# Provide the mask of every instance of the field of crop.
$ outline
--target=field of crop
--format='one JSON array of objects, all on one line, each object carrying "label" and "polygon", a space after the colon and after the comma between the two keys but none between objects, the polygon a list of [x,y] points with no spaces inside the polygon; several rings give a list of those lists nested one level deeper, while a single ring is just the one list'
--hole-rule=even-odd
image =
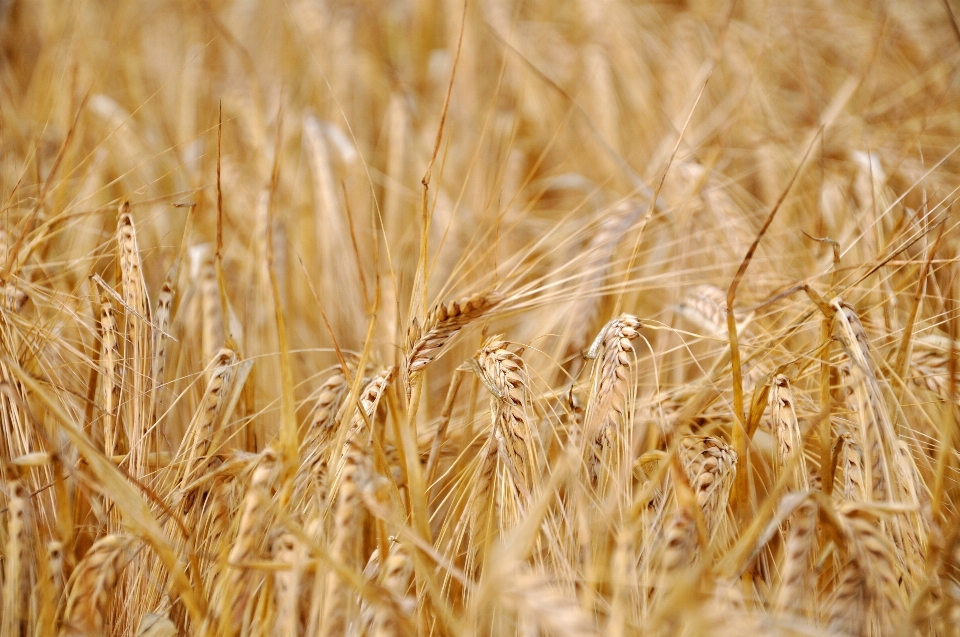
[{"label": "field of crop", "polygon": [[960,346],[960,5],[954,0],[771,0],[646,2],[635,0],[0,0],[0,637],[289,637],[888,636],[960,634],[960,432],[957,357]]}]

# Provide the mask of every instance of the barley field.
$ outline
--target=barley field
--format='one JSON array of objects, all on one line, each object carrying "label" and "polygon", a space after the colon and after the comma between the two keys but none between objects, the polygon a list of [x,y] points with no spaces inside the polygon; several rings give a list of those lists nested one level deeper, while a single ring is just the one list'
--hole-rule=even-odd
[{"label": "barley field", "polygon": [[960,5],[954,0],[742,0],[738,2],[607,0],[0,0],[0,637],[297,637],[960,636],[960,454],[957,369],[960,254]]}]

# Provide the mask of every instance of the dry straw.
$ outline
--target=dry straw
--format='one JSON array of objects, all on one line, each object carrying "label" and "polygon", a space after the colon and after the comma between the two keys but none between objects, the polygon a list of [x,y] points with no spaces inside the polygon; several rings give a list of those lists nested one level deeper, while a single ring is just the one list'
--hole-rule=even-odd
[{"label": "dry straw", "polygon": [[0,1],[0,637],[35,635],[254,637],[780,636],[951,637],[960,617],[957,249],[960,113],[956,8],[950,3],[683,3],[575,1],[393,2],[381,12],[302,0],[139,4]]}]

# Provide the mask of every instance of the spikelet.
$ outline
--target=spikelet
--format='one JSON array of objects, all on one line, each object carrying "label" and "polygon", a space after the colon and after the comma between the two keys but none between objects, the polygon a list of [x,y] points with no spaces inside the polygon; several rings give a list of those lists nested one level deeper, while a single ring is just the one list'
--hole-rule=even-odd
[{"label": "spikelet", "polygon": [[627,397],[632,390],[628,383],[629,373],[634,351],[631,341],[638,337],[641,323],[635,316],[624,314],[606,324],[597,337],[586,356],[595,359],[602,356],[598,364],[592,393],[589,399],[585,420],[586,434],[589,438],[588,467],[592,482],[597,483],[605,452],[613,446],[619,427],[629,422],[628,414],[629,408]]},{"label": "spikelet", "polygon": [[866,592],[870,600],[875,622],[881,635],[895,634],[894,630],[903,619],[905,604],[899,585],[900,577],[896,563],[896,556],[900,554],[889,539],[884,534],[876,515],[856,503],[842,505],[839,512],[846,526],[848,544],[857,561],[862,565],[865,574]]},{"label": "spikelet", "polygon": [[331,438],[336,415],[347,388],[346,377],[340,372],[336,372],[325,380],[319,390],[316,401],[311,409],[302,445],[302,453],[321,447]]},{"label": "spikelet", "polygon": [[[20,288],[15,279],[8,281],[0,278],[0,287],[2,287],[2,298],[0,301],[5,309],[15,312],[19,312],[28,299],[27,294]],[[7,232],[0,228],[0,264],[6,264],[8,256],[9,244]]]},{"label": "spikelet", "polygon": [[708,532],[713,532],[721,522],[725,511],[736,472],[737,454],[731,447],[718,438],[703,436],[686,436],[681,440],[678,450],[681,462],[705,521]]},{"label": "spikelet", "polygon": [[137,631],[136,637],[175,637],[177,634],[177,629],[171,620],[162,615],[154,613],[148,613],[143,616]]},{"label": "spikelet", "polygon": [[[334,526],[329,548],[331,559],[342,564],[349,560],[356,537],[356,527],[361,509],[361,487],[366,478],[363,474],[365,467],[362,454],[356,445],[348,441],[341,471],[334,510]],[[346,626],[347,616],[346,602],[348,598],[345,587],[336,573],[332,571],[326,575],[322,608],[318,608],[314,604],[314,613],[311,619],[307,634],[317,634],[321,637],[331,637],[343,635]],[[314,632],[319,625],[320,633]]]},{"label": "spikelet", "polygon": [[[330,225],[330,231],[335,232],[335,239],[342,240],[347,236],[344,226],[344,216],[341,212],[341,206],[337,192],[336,179],[332,167],[330,148],[324,129],[323,123],[314,116],[306,116],[303,121],[303,131],[304,141],[313,171],[315,191],[320,210],[318,217]],[[322,239],[318,244],[322,246],[327,245]],[[319,228],[323,228],[323,224],[318,224]]]},{"label": "spikelet", "polygon": [[686,318],[711,335],[722,336],[727,333],[726,318],[726,294],[716,286],[710,285],[701,285],[692,290],[676,308],[677,313]]},{"label": "spikelet", "polygon": [[[632,197],[605,211],[596,230],[591,234],[589,242],[576,256],[582,275],[576,287],[570,291],[571,301],[568,308],[556,315],[555,323],[569,325],[570,329],[562,328],[557,331],[562,335],[571,333],[562,350],[569,356],[577,354],[584,338],[589,338],[588,331],[592,334],[601,303],[596,291],[601,288],[610,271],[616,255],[619,243],[624,240],[626,230],[635,223],[646,207],[646,203]],[[547,331],[552,331],[547,323]],[[581,359],[577,356],[574,361]]]},{"label": "spikelet", "polygon": [[129,213],[129,202],[123,202],[120,207],[120,215],[117,228],[117,236],[123,298],[126,308],[125,334],[128,344],[125,356],[125,366],[131,371],[128,378],[132,399],[127,402],[125,408],[128,414],[124,419],[130,450],[129,467],[135,476],[142,475],[146,469],[144,458],[152,449],[146,448],[143,439],[148,429],[148,419],[153,415],[145,412],[147,401],[140,399],[151,391],[148,380],[152,365],[152,348],[150,327],[150,305],[145,285],[133,218]]},{"label": "spikelet", "polygon": [[[378,373],[363,389],[358,399],[358,404],[351,422],[351,427],[347,433],[343,454],[347,453],[347,445],[351,444],[354,440],[366,426],[366,422],[372,420],[385,390],[396,376],[396,367],[389,366]],[[368,435],[373,433],[368,431]]]},{"label": "spikelet", "polygon": [[121,278],[124,301],[128,307],[140,315],[127,315],[128,335],[132,332],[129,327],[134,321],[150,320],[149,300],[147,296],[142,270],[142,266],[137,243],[135,226],[132,216],[129,212],[130,206],[128,202],[121,203],[117,230],[118,250],[120,260]]},{"label": "spikelet", "polygon": [[869,349],[869,341],[859,317],[854,308],[841,299],[835,299],[830,303],[836,311],[835,320],[835,335],[843,346],[846,353],[856,365],[867,373],[871,368]]},{"label": "spikelet", "polygon": [[[602,420],[610,418],[610,411],[622,417],[624,408],[623,401],[625,390],[622,384],[626,382],[634,348],[631,341],[638,337],[641,323],[635,316],[624,314],[608,323],[601,331],[588,352],[588,358],[599,358],[601,351],[603,355],[598,368],[598,378],[595,390],[590,399],[591,406],[598,410],[593,416]],[[606,425],[609,421],[600,423]]]},{"label": "spikelet", "polygon": [[870,357],[868,341],[860,320],[853,308],[838,299],[831,302],[836,311],[836,335],[847,355],[840,367],[841,374],[846,393],[847,404],[859,425],[853,432],[866,456],[864,465],[866,494],[866,501],[883,501],[889,498],[897,499],[900,495],[900,490],[894,481],[897,473],[891,472],[888,447],[896,438],[878,387]]},{"label": "spikelet", "polygon": [[301,624],[302,619],[300,605],[307,553],[306,549],[297,537],[290,533],[280,533],[271,544],[272,559],[286,568],[274,574],[274,602],[278,612],[278,620],[274,626],[274,632],[278,637],[299,634],[302,629]]},{"label": "spikelet", "polygon": [[809,489],[809,479],[804,454],[801,434],[793,400],[793,393],[791,389],[789,380],[783,375],[777,375],[772,381],[770,393],[770,402],[777,443],[777,453],[775,465],[776,476],[793,461],[794,455],[798,456],[793,471],[793,475],[788,485],[791,489],[804,491]]},{"label": "spikelet", "polygon": [[518,567],[515,572],[502,575],[498,581],[497,594],[499,603],[517,615],[519,627],[518,634],[541,635],[546,634],[567,637],[596,637],[600,634],[591,615],[582,609],[573,594],[558,587],[557,583],[525,567]]},{"label": "spikelet", "polygon": [[863,501],[886,501],[889,482],[876,413],[871,400],[867,395],[868,389],[862,375],[850,360],[845,360],[839,367],[845,391],[847,405],[855,420],[856,425],[850,431],[851,437],[855,439],[864,456],[862,467],[864,474],[864,482]]},{"label": "spikelet", "polygon": [[[701,329],[708,335],[722,338],[726,338],[728,333],[726,314],[727,302],[727,293],[713,285],[700,285],[693,289],[675,309],[677,313],[693,323]],[[735,319],[739,332],[743,331],[751,317],[735,312]]]},{"label": "spikelet", "polygon": [[676,511],[670,519],[664,530],[663,546],[660,561],[661,568],[664,575],[670,575],[690,565],[699,548],[695,514],[692,503],[678,498]]},{"label": "spikelet", "polygon": [[14,312],[20,312],[29,298],[28,294],[21,288],[17,280],[3,282],[0,278],[0,285],[2,285],[2,299],[3,307],[8,310]]},{"label": "spikelet", "polygon": [[[236,505],[236,485],[234,481],[225,477],[219,477],[214,479],[209,489],[196,526],[196,546],[207,546],[219,549],[230,525],[230,521]],[[201,554],[201,561],[211,563],[216,561],[216,553]],[[215,571],[209,570],[205,573],[204,584],[209,587]]]},{"label": "spikelet", "polygon": [[909,585],[922,586],[926,576],[923,566],[931,532],[928,516],[921,512],[928,511],[931,505],[929,492],[925,488],[921,477],[907,443],[901,440],[897,444],[896,453],[898,454],[899,466],[905,472],[901,477],[901,482],[906,492],[905,502],[916,508],[915,512],[907,514],[900,519],[907,523],[899,525],[903,536],[902,548],[904,557],[900,560],[905,572],[911,576],[905,579],[909,590]]},{"label": "spikelet", "polygon": [[166,338],[165,333],[169,332],[171,321],[173,300],[176,292],[175,283],[169,276],[162,285],[161,290],[157,298],[157,303],[154,315],[154,321],[156,328],[153,333],[151,374],[150,378],[154,384],[153,391],[153,398],[155,409],[159,402],[156,394],[164,384],[166,344]]},{"label": "spikelet", "polygon": [[236,353],[228,348],[222,348],[211,363],[211,371],[208,383],[184,441],[183,453],[187,459],[181,484],[188,484],[197,478],[200,471],[208,460],[209,453],[217,448],[221,435],[222,423],[218,423],[218,417],[234,376],[236,367]]},{"label": "spikelet", "polygon": [[100,294],[100,317],[101,347],[99,364],[100,396],[103,412],[103,424],[104,452],[107,457],[111,457],[118,451],[117,420],[121,397],[122,377],[122,360],[119,347],[118,327],[114,308],[107,294]]},{"label": "spikelet", "polygon": [[398,637],[405,634],[401,624],[411,618],[415,605],[415,599],[408,594],[413,572],[412,561],[404,548],[394,540],[390,545],[386,561],[381,565],[378,548],[372,553],[364,570],[364,577],[371,581],[379,579],[384,590],[388,596],[389,604],[382,604],[372,607],[364,600],[361,604],[361,622],[359,634],[365,637]]},{"label": "spikelet", "polygon": [[435,306],[427,315],[421,327],[415,320],[408,331],[407,341],[408,345],[403,369],[409,391],[409,384],[413,377],[420,372],[439,355],[443,347],[458,334],[461,329],[471,322],[488,314],[502,302],[503,296],[497,292],[486,292]]},{"label": "spikelet", "polygon": [[[370,603],[365,599],[359,596],[360,609],[358,618],[348,630],[348,634],[352,637],[370,637],[378,622],[378,614],[376,606]],[[375,582],[379,571],[379,549],[375,549],[371,555],[363,572],[364,578],[371,582]]]},{"label": "spikelet", "polygon": [[413,235],[407,216],[403,214],[405,202],[402,185],[406,183],[405,172],[408,168],[406,155],[410,136],[410,109],[402,93],[394,93],[391,97],[387,111],[388,131],[388,154],[386,164],[388,180],[383,194],[383,216],[386,226],[386,235],[391,245],[396,246],[398,250],[411,250]]},{"label": "spikelet", "polygon": [[840,460],[843,470],[844,487],[843,492],[843,499],[847,501],[865,501],[866,495],[866,484],[864,466],[864,456],[861,448],[848,434],[841,434],[841,456]]},{"label": "spikelet", "polygon": [[[651,539],[655,540],[650,564],[657,574],[658,589],[655,596],[661,599],[668,595],[675,584],[699,558],[700,548],[707,538],[700,533],[707,531],[703,525],[703,517],[697,501],[697,495],[688,479],[688,471],[683,465],[683,452],[681,443],[675,455],[662,457],[662,461],[668,464],[669,482],[672,486],[673,497],[663,498],[662,507],[656,513],[657,521]],[[663,523],[661,519],[675,503],[675,507]]]},{"label": "spikelet", "polygon": [[[487,437],[477,455],[478,465],[472,478],[468,483],[468,494],[466,506],[468,514],[461,519],[454,534],[454,538],[459,538],[469,529],[471,539],[467,562],[469,571],[477,564],[479,551],[489,537],[491,520],[490,514],[491,508],[500,508],[500,496],[504,491],[494,488],[498,471],[498,440],[492,434]],[[509,492],[514,493],[513,488]]]},{"label": "spikelet", "polygon": [[318,396],[311,410],[306,430],[300,448],[301,461],[298,471],[298,482],[303,482],[306,478],[319,479],[322,467],[326,459],[326,447],[333,436],[337,413],[348,389],[346,379],[340,371],[332,375],[321,385]]},{"label": "spikelet", "polygon": [[25,604],[30,584],[30,574],[32,558],[29,512],[30,501],[28,492],[21,480],[15,479],[7,482],[7,506],[6,545],[3,552],[3,560],[2,603],[3,615],[0,619],[0,629],[4,635],[16,635],[21,633],[20,622],[25,622],[28,615]]},{"label": "spikelet", "polygon": [[488,339],[475,357],[484,380],[493,395],[491,399],[491,410],[494,419],[492,434],[496,441],[500,456],[506,464],[506,472],[514,482],[514,487],[522,498],[531,491],[533,477],[539,469],[539,457],[535,432],[530,426],[527,414],[527,381],[526,370],[522,359],[506,348],[506,344],[498,335]]},{"label": "spikelet", "polygon": [[135,539],[125,536],[110,534],[95,542],[73,572],[69,583],[62,635],[95,637],[105,633],[108,609],[116,586],[122,571],[132,557]]},{"label": "spikelet", "polygon": [[[924,388],[938,395],[941,400],[949,400],[949,362],[950,348],[949,339],[935,336],[917,337],[913,342],[914,346],[910,359],[910,372],[906,375],[914,385]],[[960,347],[954,347],[959,352]]]},{"label": "spikelet", "polygon": [[52,540],[47,543],[46,549],[47,551],[47,560],[49,580],[49,588],[52,594],[52,600],[59,600],[64,589],[64,549],[62,541]]},{"label": "spikelet", "polygon": [[863,566],[855,557],[847,561],[841,568],[838,581],[827,609],[825,623],[829,629],[843,635],[862,635],[863,623],[865,615],[865,596],[864,585],[865,574]]},{"label": "spikelet", "polygon": [[256,556],[260,540],[270,515],[271,490],[277,462],[277,453],[269,447],[260,454],[259,460],[253,472],[241,510],[237,535],[228,555],[228,562],[232,567],[227,568],[221,580],[216,601],[219,605],[219,616],[224,634],[233,635],[239,632],[244,613],[251,602],[256,586],[252,580],[251,571],[242,565]]},{"label": "spikelet", "polygon": [[784,551],[784,558],[781,574],[780,586],[777,596],[777,606],[781,613],[797,615],[809,615],[811,610],[810,595],[811,555],[816,542],[817,503],[808,497],[799,505],[790,518],[790,524]]},{"label": "spikelet", "polygon": [[113,140],[110,154],[115,156],[118,161],[117,167],[134,172],[139,183],[146,184],[156,183],[158,178],[155,167],[152,163],[143,161],[143,157],[150,156],[142,136],[143,129],[136,125],[135,120],[131,113],[119,103],[110,97],[101,93],[91,96],[89,102],[90,111],[105,129],[111,131]]},{"label": "spikelet", "polygon": [[329,138],[333,137],[332,128],[311,115],[306,115],[302,123],[303,140],[312,173],[316,208],[315,221],[318,265],[328,284],[337,284],[339,289],[338,301],[329,313],[334,333],[343,334],[354,327],[353,312],[362,308],[361,285],[357,269],[350,260],[343,259],[342,255],[352,253],[350,233],[344,207],[341,202],[337,176],[335,172]]},{"label": "spikelet", "polygon": [[202,331],[201,336],[203,361],[205,365],[215,357],[217,352],[224,346],[224,317],[216,271],[214,251],[210,245],[195,246],[196,259],[195,263],[199,289],[202,321]]}]

